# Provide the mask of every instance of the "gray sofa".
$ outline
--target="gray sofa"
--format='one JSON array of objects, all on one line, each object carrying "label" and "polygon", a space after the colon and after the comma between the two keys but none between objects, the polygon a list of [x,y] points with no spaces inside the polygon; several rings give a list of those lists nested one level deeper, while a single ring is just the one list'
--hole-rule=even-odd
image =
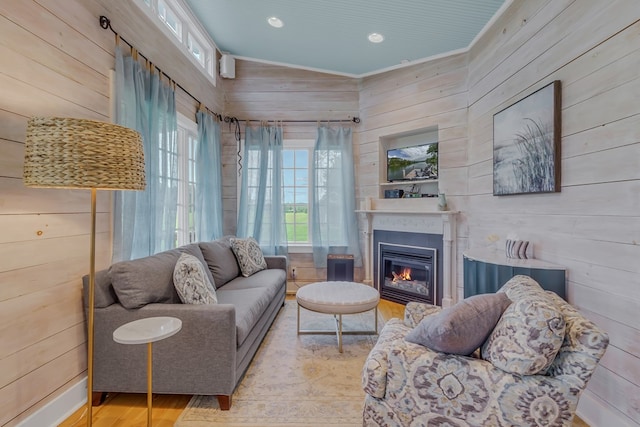
[{"label": "gray sofa", "polygon": [[[241,276],[237,261],[230,247],[229,236],[215,241],[195,243],[137,260],[114,263],[109,269],[96,272],[95,301],[94,392],[146,392],[146,345],[124,345],[114,342],[112,336],[114,330],[124,324],[137,319],[155,316],[172,316],[182,320],[182,331],[168,339],[153,344],[153,393],[216,395],[222,409],[229,409],[233,392],[242,377],[268,330],[284,303],[286,290],[286,258],[282,256],[266,257],[267,268],[248,277]],[[173,271],[177,260],[184,251],[197,257],[205,267],[205,272],[214,283],[219,304],[200,305],[182,304],[173,285]],[[87,308],[88,276],[83,277],[86,313]]]}]

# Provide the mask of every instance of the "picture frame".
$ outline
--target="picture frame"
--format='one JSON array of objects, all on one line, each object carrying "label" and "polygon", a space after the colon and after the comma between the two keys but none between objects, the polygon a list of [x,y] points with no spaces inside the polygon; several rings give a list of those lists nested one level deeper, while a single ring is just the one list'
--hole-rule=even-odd
[{"label": "picture frame", "polygon": [[556,80],[539,89],[513,104],[493,115],[493,195],[498,196],[524,194],[560,192],[561,184],[560,174],[561,118],[561,82]]}]

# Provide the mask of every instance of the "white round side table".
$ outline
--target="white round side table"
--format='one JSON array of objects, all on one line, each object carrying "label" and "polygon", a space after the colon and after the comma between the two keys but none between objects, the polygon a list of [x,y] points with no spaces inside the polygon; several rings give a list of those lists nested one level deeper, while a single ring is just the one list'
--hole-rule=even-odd
[{"label": "white round side table", "polygon": [[123,344],[147,344],[147,405],[148,409],[147,426],[152,427],[152,343],[173,336],[181,330],[182,324],[182,320],[172,317],[149,317],[127,323],[117,328],[113,333],[113,338],[115,342]]}]

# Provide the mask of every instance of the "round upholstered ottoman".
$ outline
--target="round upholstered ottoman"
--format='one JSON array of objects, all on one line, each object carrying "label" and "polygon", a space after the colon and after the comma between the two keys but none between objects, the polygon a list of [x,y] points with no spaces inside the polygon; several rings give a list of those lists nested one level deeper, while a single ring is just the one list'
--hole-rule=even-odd
[{"label": "round upholstered ottoman", "polygon": [[[337,334],[339,351],[342,352],[342,334],[377,334],[378,320],[377,308],[379,301],[379,292],[371,286],[353,282],[333,281],[331,282],[320,282],[307,285],[299,289],[296,294],[297,306],[297,334]],[[334,315],[336,322],[336,331],[300,330],[300,307],[311,311]],[[365,312],[371,310],[375,310],[374,330],[358,331],[342,331],[342,315],[355,314]]]}]

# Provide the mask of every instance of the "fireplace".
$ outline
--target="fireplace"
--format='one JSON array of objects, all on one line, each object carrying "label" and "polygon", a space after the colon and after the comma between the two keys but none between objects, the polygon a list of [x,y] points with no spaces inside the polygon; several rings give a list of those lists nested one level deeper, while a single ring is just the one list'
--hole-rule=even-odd
[{"label": "fireplace", "polygon": [[432,304],[436,303],[437,263],[437,253],[435,249],[430,248],[384,243],[379,243],[378,253],[380,258],[379,264],[380,268],[380,297],[405,304],[410,301],[420,301]]},{"label": "fireplace", "polygon": [[442,235],[384,230],[374,230],[374,283],[380,294],[381,298],[404,304],[411,301],[415,301],[438,305],[442,305],[442,257],[438,255],[442,250]]}]

